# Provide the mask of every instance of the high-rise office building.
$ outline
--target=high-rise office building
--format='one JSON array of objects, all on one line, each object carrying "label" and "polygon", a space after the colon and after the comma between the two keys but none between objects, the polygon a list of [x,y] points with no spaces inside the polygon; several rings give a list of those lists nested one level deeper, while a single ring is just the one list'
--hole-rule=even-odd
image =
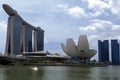
[{"label": "high-rise office building", "polygon": [[111,40],[111,54],[112,60],[112,64],[120,64],[120,55],[119,52],[120,54],[119,49],[119,45],[117,41],[118,40]]},{"label": "high-rise office building", "polygon": [[105,41],[98,40],[98,54],[99,62],[109,62],[109,41],[107,40],[103,40]]}]

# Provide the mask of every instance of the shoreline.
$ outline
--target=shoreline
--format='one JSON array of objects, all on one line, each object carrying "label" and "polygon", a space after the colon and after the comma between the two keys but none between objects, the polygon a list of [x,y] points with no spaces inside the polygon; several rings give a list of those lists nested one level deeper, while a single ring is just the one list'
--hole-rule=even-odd
[{"label": "shoreline", "polygon": [[59,62],[53,63],[54,62],[50,63],[26,63],[28,64],[15,63],[3,65],[1,63],[1,66],[72,66],[85,67],[107,67],[111,64],[106,64],[96,63],[98,64],[94,63],[71,63],[73,64],[69,63],[57,63]]},{"label": "shoreline", "polygon": [[49,64],[44,64],[36,63],[32,63],[34,64],[29,64],[25,66],[72,66],[85,67],[108,67],[108,65],[103,64],[105,65],[98,64],[100,65],[96,64],[98,65],[94,64],[61,64],[57,63]]},{"label": "shoreline", "polygon": [[47,61],[43,60],[45,61],[40,61],[35,59],[34,61],[34,59],[20,58],[15,58],[5,57],[1,57],[0,60],[0,65],[7,66],[5,65],[10,65],[14,66],[18,65],[19,66],[23,65],[24,66],[72,66],[87,67],[107,67],[107,66],[112,64],[109,63],[96,62],[90,61],[87,62],[83,61],[49,61],[45,60]]}]

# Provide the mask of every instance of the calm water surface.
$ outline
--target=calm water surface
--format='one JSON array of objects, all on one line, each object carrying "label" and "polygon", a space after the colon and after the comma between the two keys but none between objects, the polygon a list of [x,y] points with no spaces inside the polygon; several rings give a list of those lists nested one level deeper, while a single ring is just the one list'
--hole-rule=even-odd
[{"label": "calm water surface", "polygon": [[120,80],[120,66],[116,66],[102,67],[78,67],[62,66],[6,66],[4,67],[0,67],[0,80]]}]

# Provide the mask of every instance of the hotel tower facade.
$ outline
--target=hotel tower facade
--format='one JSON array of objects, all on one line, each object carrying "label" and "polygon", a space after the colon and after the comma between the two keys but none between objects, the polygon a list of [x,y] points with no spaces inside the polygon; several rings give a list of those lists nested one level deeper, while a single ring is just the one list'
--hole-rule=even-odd
[{"label": "hotel tower facade", "polygon": [[22,54],[24,52],[33,52],[40,51],[44,50],[44,30],[39,27],[35,27],[28,23],[24,20],[22,19],[20,15],[18,15],[18,13],[8,5],[7,4],[3,4],[3,7],[6,12],[9,16],[8,18],[7,33],[6,46],[5,51],[5,55],[9,56]]}]

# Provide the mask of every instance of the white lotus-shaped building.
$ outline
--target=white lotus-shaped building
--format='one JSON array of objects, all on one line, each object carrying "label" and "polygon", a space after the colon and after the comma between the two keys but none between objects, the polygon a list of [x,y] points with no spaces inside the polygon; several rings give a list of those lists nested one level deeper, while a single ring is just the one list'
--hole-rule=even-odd
[{"label": "white lotus-shaped building", "polygon": [[72,38],[68,38],[66,42],[66,47],[62,42],[61,46],[64,52],[71,57],[79,57],[80,59],[84,59],[85,60],[89,59],[94,56],[97,52],[96,50],[90,49],[89,48],[88,40],[86,35],[81,35],[79,36],[78,45],[76,45]]}]

